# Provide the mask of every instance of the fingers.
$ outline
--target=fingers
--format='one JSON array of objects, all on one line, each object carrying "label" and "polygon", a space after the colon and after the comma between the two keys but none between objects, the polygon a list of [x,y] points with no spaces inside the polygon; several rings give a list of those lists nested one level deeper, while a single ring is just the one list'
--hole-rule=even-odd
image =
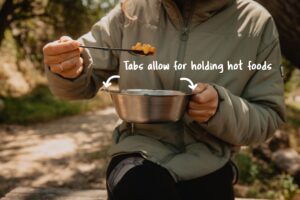
[{"label": "fingers", "polygon": [[76,58],[62,63],[62,67],[64,70],[64,71],[60,73],[63,77],[68,78],[75,78],[79,76],[82,73],[83,69],[83,59],[81,58]]},{"label": "fingers", "polygon": [[[67,36],[62,36],[59,41],[62,42],[67,42],[73,40],[71,37]],[[83,48],[79,48],[80,52],[81,54],[83,50]]]},{"label": "fingers", "polygon": [[77,41],[73,40],[69,40],[65,42],[63,42],[57,41],[49,43],[43,48],[43,52],[45,56],[54,56],[77,50],[79,50],[80,43]]},{"label": "fingers", "polygon": [[189,116],[196,120],[197,121],[201,123],[201,122],[205,122],[209,120],[215,113],[215,111],[213,110],[189,110],[188,112]]},{"label": "fingers", "polygon": [[51,71],[56,72],[54,73],[59,73],[65,71],[71,70],[71,69],[75,68],[79,58],[72,58],[70,59],[65,61],[61,63],[56,63],[52,65],[50,65]]},{"label": "fingers", "polygon": [[188,107],[189,109],[196,110],[202,110],[211,109],[215,108],[215,104],[213,102],[209,102],[204,104],[199,104],[192,101],[190,101]]},{"label": "fingers", "polygon": [[201,123],[206,122],[213,116],[214,116],[217,110],[219,100],[218,98],[218,94],[214,87],[210,85],[206,84],[198,84],[197,88],[193,90],[197,92],[197,94],[193,95],[191,100],[189,103],[188,113],[190,117]]},{"label": "fingers", "polygon": [[207,84],[205,85],[207,86],[203,86],[198,90],[201,91],[199,90],[203,91],[200,93],[196,93],[198,94],[193,95],[191,100],[196,103],[201,104],[203,104],[209,102],[213,100],[217,97],[218,94],[217,93],[213,87]]},{"label": "fingers", "polygon": [[61,73],[61,77],[62,76],[65,78],[75,78],[79,77],[79,76],[82,72],[83,70],[83,66],[78,66],[80,67],[77,67],[71,70],[64,72]]},{"label": "fingers", "polygon": [[202,93],[209,85],[205,83],[198,83],[197,86],[192,92],[194,94]]},{"label": "fingers", "polygon": [[75,57],[63,62],[60,64],[58,64],[50,65],[50,70],[55,73],[57,73],[64,77],[69,78],[73,78],[78,77],[81,73],[83,69],[83,59],[80,57]]},{"label": "fingers", "polygon": [[44,63],[47,65],[52,65],[61,63],[65,61],[76,57],[80,57],[80,53],[79,49],[76,49],[76,50],[69,52],[53,56],[45,56],[44,59]]},{"label": "fingers", "polygon": [[50,69],[52,72],[60,74],[64,69],[62,68],[61,64],[56,64],[52,65],[49,65]]},{"label": "fingers", "polygon": [[72,70],[74,68],[82,65],[83,63],[83,59],[80,57],[75,57],[77,58],[73,58],[61,63],[61,65],[64,71]]},{"label": "fingers", "polygon": [[60,41],[61,42],[65,42],[70,41],[73,39],[71,37],[67,36],[63,36],[59,39]]},{"label": "fingers", "polygon": [[83,60],[80,56],[80,55],[83,50],[80,46],[80,42],[76,41],[71,38],[67,36],[62,36],[59,40],[46,44],[43,49],[44,57],[44,63],[49,66],[51,71],[60,75],[66,78],[75,78],[79,76],[82,72],[83,70]]}]

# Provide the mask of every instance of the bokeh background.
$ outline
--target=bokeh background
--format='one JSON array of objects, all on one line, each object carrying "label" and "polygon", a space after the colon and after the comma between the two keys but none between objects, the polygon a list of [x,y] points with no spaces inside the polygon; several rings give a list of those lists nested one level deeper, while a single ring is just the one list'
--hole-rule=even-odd
[{"label": "bokeh background", "polygon": [[[81,189],[105,188],[105,170],[108,160],[107,153],[111,140],[111,131],[118,120],[111,106],[110,98],[104,94],[100,94],[92,100],[69,102],[57,98],[51,95],[44,75],[42,49],[43,45],[58,38],[62,35],[69,35],[75,38],[87,32],[91,27],[98,20],[116,4],[118,0],[0,0],[0,197],[14,188],[19,186],[50,187],[57,187]],[[276,131],[274,138],[265,144],[255,147],[243,147],[241,152],[234,157],[240,169],[240,179],[235,188],[237,196],[246,197],[281,199],[300,199],[300,69],[300,0],[257,0],[272,13],[279,29],[282,50],[284,57],[283,64],[285,68],[285,94],[288,120],[285,126]]]}]

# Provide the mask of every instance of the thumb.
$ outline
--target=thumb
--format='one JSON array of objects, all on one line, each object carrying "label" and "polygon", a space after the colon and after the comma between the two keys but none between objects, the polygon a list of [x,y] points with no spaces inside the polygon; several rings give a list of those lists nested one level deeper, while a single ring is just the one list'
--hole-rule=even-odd
[{"label": "thumb", "polygon": [[68,36],[63,36],[58,40],[61,42],[66,42],[74,40],[70,37]]},{"label": "thumb", "polygon": [[197,94],[201,93],[205,90],[207,89],[208,85],[209,84],[203,83],[198,83],[196,88],[192,91],[193,94]]},{"label": "thumb", "polygon": [[[77,41],[72,39],[71,37],[67,36],[63,36],[59,39],[59,43],[70,42],[68,41],[73,41],[73,44],[77,47],[78,46],[79,47],[81,45],[80,42]],[[79,48],[79,49],[82,54],[83,49],[81,48]]]}]

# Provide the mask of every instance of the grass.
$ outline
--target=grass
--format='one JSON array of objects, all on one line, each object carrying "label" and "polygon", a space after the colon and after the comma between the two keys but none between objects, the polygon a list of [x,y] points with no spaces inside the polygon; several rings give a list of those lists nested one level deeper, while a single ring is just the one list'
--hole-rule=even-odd
[{"label": "grass", "polygon": [[74,115],[86,112],[98,108],[102,108],[106,106],[111,104],[110,99],[106,96],[96,96],[93,100],[75,101],[67,101],[59,99],[53,96],[49,90],[47,86],[41,85],[33,90],[30,94],[18,98],[8,97],[2,97],[5,105],[4,110],[0,111],[0,123],[17,124],[24,124],[24,125],[33,123],[44,122],[66,116]]}]

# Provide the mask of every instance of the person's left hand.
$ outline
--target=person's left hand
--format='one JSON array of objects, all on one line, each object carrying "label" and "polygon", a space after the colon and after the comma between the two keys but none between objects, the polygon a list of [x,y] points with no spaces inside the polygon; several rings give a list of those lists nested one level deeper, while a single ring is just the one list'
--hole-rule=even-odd
[{"label": "person's left hand", "polygon": [[189,101],[188,114],[189,116],[198,122],[201,123],[207,122],[212,116],[214,116],[217,110],[219,101],[218,94],[214,87],[208,84],[202,83],[198,83],[197,87],[193,90],[193,95],[190,102]]}]

